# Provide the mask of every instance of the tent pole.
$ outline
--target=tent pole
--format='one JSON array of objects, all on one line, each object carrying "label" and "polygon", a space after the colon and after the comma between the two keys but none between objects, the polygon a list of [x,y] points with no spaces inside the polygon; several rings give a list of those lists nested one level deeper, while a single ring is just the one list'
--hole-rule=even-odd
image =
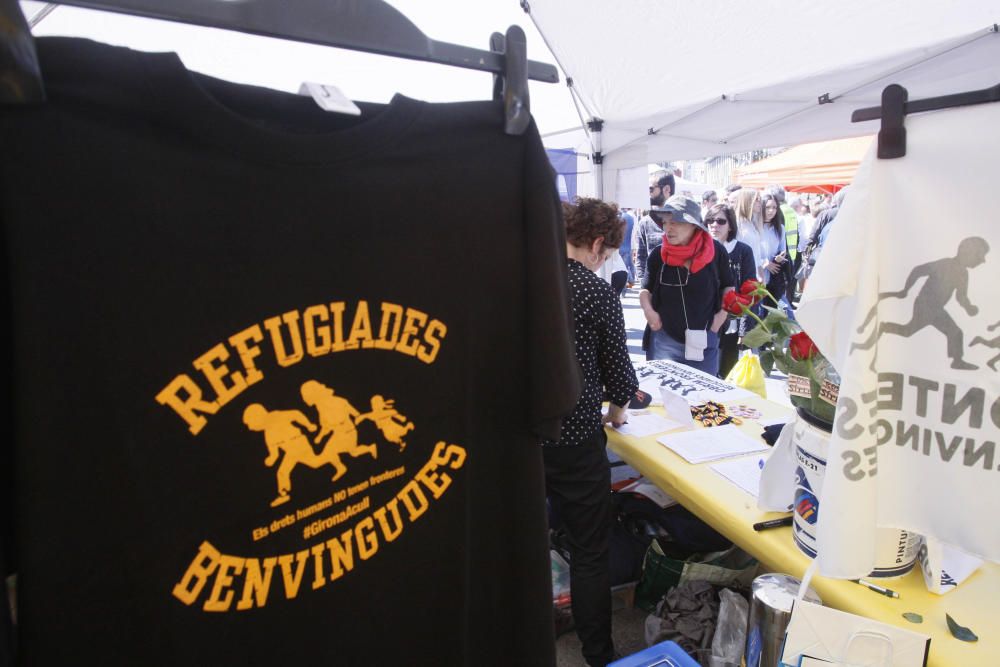
[{"label": "tent pole", "polygon": [[[529,0],[520,0],[520,5],[523,11],[528,14],[542,39],[555,59],[558,66],[566,75],[566,83],[579,118],[591,144],[594,176],[595,180],[595,192],[598,198],[603,199],[604,186],[603,181],[603,158],[601,140],[601,132],[603,121],[594,117],[592,113],[575,89],[573,78],[568,74],[559,57],[532,12]],[[584,122],[580,106],[591,116],[592,121]]]},{"label": "tent pole", "polygon": [[598,199],[604,199],[604,173],[603,164],[604,156],[602,152],[602,140],[603,120],[597,118],[593,118],[586,123],[589,130],[590,130],[592,146],[594,151],[592,156],[595,182],[596,194]]},{"label": "tent pole", "polygon": [[[722,143],[728,143],[772,126],[800,114],[813,109],[818,105],[833,103],[840,98],[865,87],[886,79],[906,70],[934,59],[955,50],[969,45],[985,37],[998,34],[996,30],[992,28],[985,31],[978,31],[971,36],[963,37],[950,43],[944,47],[932,52],[922,52],[918,57],[870,77],[835,94],[827,93],[819,97],[817,102],[809,104],[775,119],[724,138]],[[738,96],[733,96],[733,102],[740,102]]]}]

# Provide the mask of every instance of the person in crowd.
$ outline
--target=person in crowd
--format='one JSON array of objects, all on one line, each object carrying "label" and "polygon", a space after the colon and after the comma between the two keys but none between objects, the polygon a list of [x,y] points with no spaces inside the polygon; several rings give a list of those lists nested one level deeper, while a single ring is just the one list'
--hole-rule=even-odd
[{"label": "person in crowd", "polygon": [[777,201],[784,221],[786,245],[788,249],[788,255],[793,261],[797,254],[799,235],[798,216],[794,208],[787,202],[785,189],[780,184],[767,187],[766,194],[771,196]]},{"label": "person in crowd", "polygon": [[717,193],[713,190],[707,190],[702,195],[702,216],[705,220],[705,216],[709,208],[710,208],[718,203],[718,198]]},{"label": "person in crowd", "polygon": [[797,251],[801,252],[805,247],[811,234],[813,228],[814,220],[810,206],[800,197],[793,197],[790,203],[791,208],[795,211],[798,222],[799,239]]},{"label": "person in crowd", "polygon": [[630,288],[635,282],[635,270],[634,263],[632,259],[632,238],[635,225],[635,218],[630,209],[623,208],[620,213],[621,217],[625,223],[625,233],[623,242],[619,250],[619,255],[626,267],[627,275],[627,284]]},{"label": "person in crowd", "polygon": [[[628,352],[621,304],[607,283],[594,274],[623,243],[624,227],[616,206],[593,198],[578,198],[574,205],[563,203],[567,242],[567,260],[576,353],[583,375],[583,390],[572,414],[563,421],[559,441],[543,441],[546,489],[553,511],[565,529],[570,555],[572,612],[583,655],[590,666],[604,666],[614,658],[611,631],[610,536],[612,520],[609,464],[603,422],[619,426],[626,421],[625,407],[639,386]],[[601,403],[606,398],[610,401],[607,415],[602,417]]]},{"label": "person in crowd", "polygon": [[[797,277],[800,271],[802,262],[802,254],[808,244],[814,225],[815,220],[811,213],[810,207],[799,197],[794,197],[790,204],[796,213],[798,222],[798,244],[797,253],[793,265],[793,275]],[[796,280],[797,284],[797,291],[800,295],[804,285],[801,280]]]},{"label": "person in crowd", "polygon": [[783,296],[790,306],[794,301],[796,283],[795,285],[793,268],[797,259],[797,252],[800,234],[797,213],[786,201],[786,191],[781,185],[769,186],[767,192],[778,202],[784,222],[786,253],[790,263],[785,269],[786,274],[785,295],[775,295],[780,298]]},{"label": "person in crowd", "polygon": [[810,212],[813,218],[813,226],[808,238],[806,239],[806,243],[808,243],[816,229],[816,223],[819,217],[822,212],[829,209],[830,205],[822,201],[817,202],[809,207]]},{"label": "person in crowd", "polygon": [[[635,236],[632,244],[636,274],[636,278],[641,285],[645,271],[646,260],[652,248],[660,244],[663,232],[662,228],[651,216],[647,215],[636,225]],[[675,186],[675,179],[672,174],[665,172],[658,172],[651,175],[649,190],[651,207],[663,205],[667,198],[673,195]]]},{"label": "person in crowd", "polygon": [[809,241],[803,253],[803,260],[798,276],[803,282],[803,289],[821,253],[822,248],[830,232],[831,227],[847,194],[849,187],[844,187],[835,194],[830,202],[830,206],[817,213]]},{"label": "person in crowd", "polygon": [[[769,258],[764,267],[765,283],[770,293],[780,301],[785,301],[786,286],[791,277],[790,272],[791,266],[787,251],[783,213],[777,200],[770,194],[765,194],[762,198],[763,222],[764,220],[762,240],[763,257]],[[776,303],[767,298],[767,306],[778,307]]]},{"label": "person in crowd", "polygon": [[[751,248],[735,238],[737,231],[735,214],[729,206],[716,204],[708,209],[705,220],[710,233],[727,251],[730,270],[733,276],[735,286],[741,286],[745,280],[756,279],[756,269]],[[730,317],[719,337],[720,360],[718,375],[724,379],[738,360],[739,350],[739,341],[746,332],[746,317]]]},{"label": "person in crowd", "polygon": [[741,190],[742,186],[738,184],[729,184],[726,189],[726,200],[729,206],[735,209],[738,195],[734,194]]},{"label": "person in crowd", "polygon": [[762,205],[759,193],[754,189],[745,188],[736,191],[735,197],[736,203],[733,207],[737,220],[737,238],[751,248],[754,254],[754,264],[756,268],[756,278],[765,283],[764,268],[766,264],[763,246],[763,220]]},{"label": "person in crowd", "polygon": [[639,299],[647,323],[643,344],[648,359],[670,359],[696,368],[714,376],[719,372],[718,332],[728,316],[722,308],[722,294],[735,288],[726,249],[710,235],[701,215],[698,202],[676,194],[662,206],[654,206],[650,211],[664,227],[663,243],[649,254]]},{"label": "person in crowd", "polygon": [[619,253],[614,253],[609,258],[596,273],[603,279],[609,283],[617,296],[621,296],[628,283],[628,274],[626,265]]}]

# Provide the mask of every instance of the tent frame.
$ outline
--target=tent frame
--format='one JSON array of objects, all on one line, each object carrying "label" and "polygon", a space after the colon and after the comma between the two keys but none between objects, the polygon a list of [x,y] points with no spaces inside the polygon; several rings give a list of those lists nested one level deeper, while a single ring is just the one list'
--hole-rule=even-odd
[{"label": "tent frame", "polygon": [[[522,134],[530,123],[528,79],[557,84],[559,80],[558,70],[551,64],[526,60],[526,37],[519,26],[509,26],[505,36],[494,32],[489,51],[431,39],[398,10],[382,0],[323,0],[243,0],[239,2],[205,2],[201,0],[59,0],[55,3],[241,32],[440,64],[494,73],[503,80],[494,82],[494,98],[502,96],[505,104],[505,129],[508,134]],[[18,82],[16,86],[0,86],[0,103],[39,103],[44,101],[44,89],[30,31],[17,0],[0,0],[0,20],[12,27],[0,46],[0,74]]]}]

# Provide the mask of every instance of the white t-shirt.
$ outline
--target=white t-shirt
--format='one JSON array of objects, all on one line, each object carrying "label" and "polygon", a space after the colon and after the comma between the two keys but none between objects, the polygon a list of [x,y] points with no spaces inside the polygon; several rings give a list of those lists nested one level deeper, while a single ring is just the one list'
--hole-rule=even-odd
[{"label": "white t-shirt", "polygon": [[627,271],[627,268],[619,253],[616,251],[611,256],[595,273],[605,280],[610,284],[612,275],[617,272],[623,271]]},{"label": "white t-shirt", "polygon": [[737,239],[743,242],[750,247],[753,252],[754,264],[756,268],[756,279],[763,282],[765,281],[765,271],[763,267],[767,264],[766,260],[771,258],[765,255],[765,250],[763,246],[763,235],[750,221],[740,221],[738,224],[737,235]]},{"label": "white t-shirt", "polygon": [[798,220],[799,239],[798,246],[798,251],[803,252],[807,246],[814,229],[815,219],[811,214],[799,214],[797,218]]}]

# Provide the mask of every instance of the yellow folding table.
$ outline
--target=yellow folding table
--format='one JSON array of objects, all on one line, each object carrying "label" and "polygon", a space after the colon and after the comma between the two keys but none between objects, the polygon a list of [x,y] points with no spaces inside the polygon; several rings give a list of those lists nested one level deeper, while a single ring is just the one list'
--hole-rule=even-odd
[{"label": "yellow folding table", "polygon": [[[899,599],[889,598],[850,581],[815,576],[811,584],[827,606],[897,625],[932,637],[928,666],[934,667],[1000,666],[1000,565],[986,563],[954,590],[942,596],[927,592],[918,564],[907,576],[877,582],[899,593]],[[711,469],[711,463],[691,464],[656,440],[661,434],[638,438],[609,430],[609,447],[629,464],[722,534],[758,559],[768,571],[787,573],[801,578],[811,561],[794,544],[790,526],[755,532],[752,527],[754,523],[783,516],[758,510],[755,498]],[[792,409],[754,396],[737,402],[761,411],[764,419],[793,417]],[[980,636],[977,643],[967,643],[954,638],[947,627],[945,613]],[[763,429],[757,421],[746,419],[739,429],[757,439]],[[908,611],[923,616],[923,623],[913,624],[902,617]]]}]

